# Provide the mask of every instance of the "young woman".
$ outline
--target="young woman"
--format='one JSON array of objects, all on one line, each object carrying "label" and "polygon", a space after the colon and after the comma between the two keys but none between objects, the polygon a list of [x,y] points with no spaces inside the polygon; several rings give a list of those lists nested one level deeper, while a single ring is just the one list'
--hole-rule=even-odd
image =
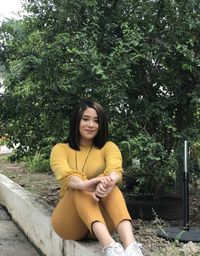
[{"label": "young woman", "polygon": [[[143,256],[141,249],[141,244],[136,242],[132,231],[131,218],[129,214],[122,194],[116,184],[121,180],[122,174],[122,159],[121,154],[117,146],[112,142],[108,140],[108,126],[106,114],[101,105],[96,102],[90,101],[85,101],[76,106],[71,116],[68,140],[68,143],[60,143],[54,146],[52,150],[50,160],[52,169],[61,185],[60,194],[61,198],[52,215],[52,224],[55,231],[62,238],[68,240],[80,240],[88,237],[94,237],[98,239],[103,248],[102,251],[106,256]],[[122,247],[120,243],[115,242],[110,234],[116,229],[124,246]]]}]

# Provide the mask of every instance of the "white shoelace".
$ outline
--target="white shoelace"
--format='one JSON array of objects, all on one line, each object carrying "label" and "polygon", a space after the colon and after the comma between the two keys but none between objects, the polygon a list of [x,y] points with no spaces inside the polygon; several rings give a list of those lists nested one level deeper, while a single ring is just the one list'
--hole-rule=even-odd
[{"label": "white shoelace", "polygon": [[140,249],[144,249],[141,243],[135,243],[135,246]]},{"label": "white shoelace", "polygon": [[120,244],[116,242],[112,242],[111,244],[107,246],[102,249],[102,252],[105,253],[108,251],[106,250],[111,250],[113,252],[122,253],[123,252],[123,248]]},{"label": "white shoelace", "polygon": [[141,243],[138,243],[136,242],[132,244],[127,247],[128,251],[132,249],[131,248],[136,251],[139,255],[143,256],[142,251],[141,253],[141,249],[145,250],[144,249]]}]

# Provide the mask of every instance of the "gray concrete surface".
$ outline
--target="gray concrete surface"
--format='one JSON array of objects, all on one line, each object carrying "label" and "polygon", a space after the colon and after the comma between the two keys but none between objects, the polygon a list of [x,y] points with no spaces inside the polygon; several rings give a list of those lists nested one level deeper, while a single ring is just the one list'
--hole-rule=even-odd
[{"label": "gray concrete surface", "polygon": [[12,220],[3,207],[0,204],[0,255],[3,256],[39,256],[41,255],[33,246],[20,230],[13,222]]}]

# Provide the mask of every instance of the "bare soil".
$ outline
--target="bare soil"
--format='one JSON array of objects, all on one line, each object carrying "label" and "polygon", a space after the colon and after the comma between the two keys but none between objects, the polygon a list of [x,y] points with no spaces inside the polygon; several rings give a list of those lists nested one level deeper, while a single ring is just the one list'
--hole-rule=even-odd
[{"label": "bare soil", "polygon": [[[155,219],[150,221],[146,221],[139,219],[133,221],[133,227],[135,236],[137,240],[142,243],[145,250],[143,255],[148,256],[200,256],[200,243],[196,243],[190,242],[185,244],[178,242],[171,242],[165,239],[163,239],[157,236],[157,232],[160,227],[162,228],[168,226],[181,226],[182,223],[179,221],[172,221],[168,222],[160,219],[155,216]],[[20,163],[11,163],[7,161],[6,155],[0,155],[0,173],[8,177],[17,183],[27,190],[33,193],[38,195],[45,201],[49,204],[54,207],[58,201],[59,185],[55,179],[53,173],[36,173],[28,171],[24,164]],[[190,196],[190,219],[191,225],[200,228],[200,181],[193,190],[193,192]],[[117,239],[118,239],[117,235],[113,234]]]}]

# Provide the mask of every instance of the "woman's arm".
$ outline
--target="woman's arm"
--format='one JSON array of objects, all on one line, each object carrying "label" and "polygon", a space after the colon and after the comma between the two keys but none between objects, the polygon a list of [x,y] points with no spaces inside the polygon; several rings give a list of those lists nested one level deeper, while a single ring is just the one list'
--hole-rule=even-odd
[{"label": "woman's arm", "polygon": [[[122,156],[120,151],[116,144],[115,144],[112,142],[107,142],[103,149],[103,153],[106,165],[106,167],[103,174],[106,176],[110,176],[116,180],[117,178],[118,180],[116,181],[121,181],[122,179],[123,168],[122,167]],[[118,175],[118,176],[116,175],[117,173]]]},{"label": "woman's arm", "polygon": [[110,172],[109,176],[110,176],[115,183],[115,184],[120,180],[121,176],[118,172],[114,171]]},{"label": "woman's arm", "polygon": [[104,158],[106,162],[106,167],[103,174],[104,174],[104,176],[109,178],[107,184],[105,184],[99,183],[98,186],[97,186],[93,197],[96,199],[99,198],[105,197],[111,192],[115,185],[119,181],[121,181],[122,177],[123,170],[122,167],[122,158],[121,153],[118,147],[112,142],[108,142],[105,146],[103,151],[104,153]]},{"label": "woman's arm", "polygon": [[76,189],[85,191],[89,192],[93,192],[95,191],[99,183],[106,185],[107,183],[107,178],[105,177],[98,177],[88,180],[82,180],[80,177],[76,176],[71,176],[69,179],[68,184],[69,188],[74,189]]},{"label": "woman's arm", "polygon": [[57,180],[61,183],[61,186],[66,187],[68,187],[69,178],[72,176],[75,177],[75,176],[81,180],[85,180],[87,179],[85,174],[82,172],[78,170],[73,169],[69,166],[68,159],[71,157],[73,157],[72,153],[70,153],[69,147],[65,144],[60,143],[56,145],[52,149],[50,157],[50,162],[51,168],[55,175]]}]

